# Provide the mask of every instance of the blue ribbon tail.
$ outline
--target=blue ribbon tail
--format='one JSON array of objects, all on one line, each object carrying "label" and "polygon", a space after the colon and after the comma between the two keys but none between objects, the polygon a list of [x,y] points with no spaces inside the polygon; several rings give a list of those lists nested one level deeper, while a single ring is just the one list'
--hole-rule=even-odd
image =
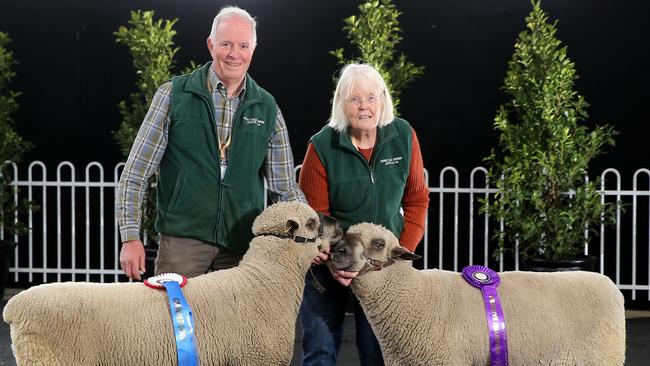
[{"label": "blue ribbon tail", "polygon": [[167,293],[174,330],[178,360],[178,366],[199,366],[197,350],[195,345],[194,334],[194,324],[191,310],[178,283],[174,281],[169,281],[164,283]]}]

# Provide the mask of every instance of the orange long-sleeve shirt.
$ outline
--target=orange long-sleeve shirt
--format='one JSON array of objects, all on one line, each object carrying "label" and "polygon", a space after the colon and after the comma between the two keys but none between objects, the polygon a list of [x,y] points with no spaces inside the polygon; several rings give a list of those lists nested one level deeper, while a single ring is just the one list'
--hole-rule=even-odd
[{"label": "orange long-sleeve shirt", "polygon": [[[400,237],[400,244],[413,252],[423,236],[425,219],[429,201],[429,192],[424,180],[423,163],[420,146],[414,129],[412,135],[412,150],[408,176],[402,201],[402,207],[404,211],[404,227]],[[327,173],[311,142],[308,147],[300,173],[299,184],[310,206],[315,210],[330,215]],[[373,149],[358,149],[368,161]]]}]

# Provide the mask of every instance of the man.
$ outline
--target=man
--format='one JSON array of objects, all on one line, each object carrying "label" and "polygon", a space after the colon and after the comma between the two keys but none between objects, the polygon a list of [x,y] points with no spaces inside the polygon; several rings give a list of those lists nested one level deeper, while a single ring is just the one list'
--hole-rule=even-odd
[{"label": "man", "polygon": [[159,249],[155,263],[155,273],[174,272],[191,277],[211,271],[236,266],[248,247],[253,220],[264,208],[264,178],[267,179],[271,201],[306,200],[295,182],[293,170],[294,165],[285,122],[272,96],[258,85],[247,73],[256,45],[256,22],[246,11],[236,7],[224,7],[215,18],[206,44],[213,60],[189,74],[173,78],[158,89],[132,147],[119,183],[116,199],[116,210],[123,244],[120,255],[120,267],[129,278],[140,280],[145,268],[145,251],[139,236],[140,210],[148,178],[158,171],[156,231],[160,233]]}]

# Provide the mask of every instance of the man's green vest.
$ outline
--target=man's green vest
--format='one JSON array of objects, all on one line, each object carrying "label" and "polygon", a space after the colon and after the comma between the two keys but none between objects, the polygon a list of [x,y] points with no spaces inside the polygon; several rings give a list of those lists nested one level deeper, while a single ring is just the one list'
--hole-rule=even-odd
[{"label": "man's green vest", "polygon": [[376,143],[369,163],[365,158],[353,145],[348,133],[340,133],[327,126],[313,136],[311,140],[327,174],[331,215],[336,218],[344,229],[356,223],[369,222],[382,225],[390,230],[399,238],[403,227],[403,217],[400,210],[410,166],[412,141],[412,129],[406,121],[397,118],[388,125],[378,129]]},{"label": "man's green vest", "polygon": [[170,105],[170,121],[167,146],[160,165],[157,189],[157,207],[156,230],[162,234],[196,239],[224,246],[236,253],[243,253],[248,249],[252,234],[252,223],[264,207],[264,166],[269,138],[274,130],[277,116],[277,105],[273,97],[247,75],[245,96],[240,102],[234,116],[228,168],[222,180],[213,100],[207,87],[208,69],[213,64],[209,63],[189,74],[172,78],[173,86]]}]

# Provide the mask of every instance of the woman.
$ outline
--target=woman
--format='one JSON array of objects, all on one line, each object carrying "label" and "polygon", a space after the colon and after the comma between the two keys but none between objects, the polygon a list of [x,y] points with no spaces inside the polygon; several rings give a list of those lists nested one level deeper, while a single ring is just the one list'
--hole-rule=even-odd
[{"label": "woman", "polygon": [[[427,188],[424,181],[422,158],[416,134],[407,122],[394,116],[391,96],[382,77],[372,66],[365,64],[349,64],[343,69],[334,94],[331,117],[327,125],[311,139],[300,174],[299,184],[311,207],[318,211],[335,217],[344,229],[359,222],[370,222],[383,225],[400,238],[400,244],[413,252],[423,235],[424,223],[429,200]],[[322,264],[327,258],[327,251],[314,258],[313,275],[308,275],[300,315],[303,344],[302,365],[335,365],[341,341],[344,317],[348,301],[353,300],[359,357],[362,365],[383,365],[381,350],[364,314],[348,287],[356,273],[330,270]]]}]

